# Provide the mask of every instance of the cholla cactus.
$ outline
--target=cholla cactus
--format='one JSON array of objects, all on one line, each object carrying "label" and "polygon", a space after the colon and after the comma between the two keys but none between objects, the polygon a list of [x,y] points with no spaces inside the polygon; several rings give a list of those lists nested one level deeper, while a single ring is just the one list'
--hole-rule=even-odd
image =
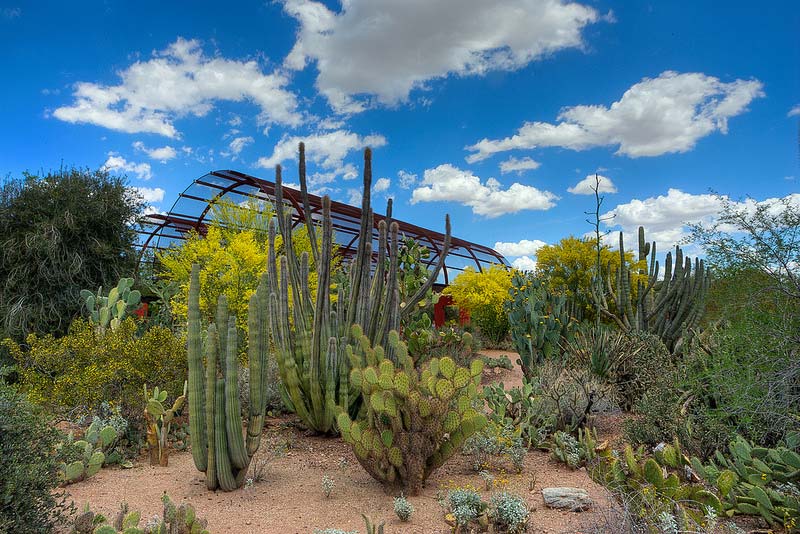
[{"label": "cholla cactus", "polygon": [[79,292],[88,312],[92,323],[96,325],[98,331],[104,331],[110,326],[112,330],[116,330],[125,318],[127,314],[139,307],[141,299],[141,293],[137,290],[132,290],[134,278],[121,278],[116,287],[112,288],[107,296],[103,295],[102,287],[99,288],[97,294],[85,289]]},{"label": "cholla cactus", "polygon": [[481,360],[474,360],[470,369],[457,366],[451,358],[432,359],[421,372],[415,367],[396,331],[389,333],[389,344],[399,362],[398,366],[385,355],[385,350],[380,346],[372,347],[369,340],[358,326],[353,326],[353,336],[359,343],[346,349],[353,369],[350,374],[350,383],[361,389],[366,407],[366,418],[355,423],[346,412],[340,413],[337,419],[343,438],[352,445],[359,462],[376,479],[390,486],[400,486],[411,495],[417,495],[428,476],[462,447],[466,439],[486,425],[486,418],[471,406],[476,397],[483,365]]}]

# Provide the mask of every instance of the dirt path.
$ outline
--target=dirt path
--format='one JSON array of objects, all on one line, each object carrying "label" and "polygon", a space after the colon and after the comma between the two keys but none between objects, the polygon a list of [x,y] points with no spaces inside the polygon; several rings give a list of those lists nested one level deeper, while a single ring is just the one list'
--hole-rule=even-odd
[{"label": "dirt path", "polygon": [[[451,531],[443,519],[443,511],[436,499],[437,492],[448,487],[470,484],[480,490],[484,488],[483,480],[472,470],[469,457],[458,455],[431,476],[425,489],[419,496],[408,498],[416,509],[411,522],[401,523],[394,514],[392,497],[361,468],[347,444],[336,438],[309,437],[277,419],[265,429],[268,437],[288,440],[292,444],[286,456],[272,461],[265,470],[265,480],[245,489],[229,493],[208,491],[205,487],[204,475],[196,470],[190,453],[173,454],[168,468],[148,467],[143,457],[139,466],[129,469],[104,469],[91,479],[68,487],[69,493],[79,508],[89,501],[93,509],[113,517],[121,501],[126,501],[132,510],[141,510],[143,520],[161,512],[160,496],[166,491],[175,502],[189,501],[208,522],[212,534],[279,534],[313,534],[315,529],[336,528],[364,533],[362,513],[386,523],[386,534],[443,534]],[[529,533],[564,533],[581,532],[581,525],[591,524],[595,512],[575,513],[553,511],[543,506],[541,488],[549,486],[571,486],[585,488],[602,509],[608,506],[605,490],[590,480],[585,471],[573,471],[551,460],[546,453],[532,451],[527,457],[522,475],[495,473],[497,479],[506,481],[501,488],[523,495],[535,511],[531,514]],[[507,387],[522,381],[519,369],[511,371],[486,372],[490,381],[503,381]],[[330,499],[324,497],[320,482],[325,474],[334,479],[335,485]],[[535,475],[535,489],[530,490],[530,480]],[[492,491],[481,491],[486,501]],[[501,351],[491,356],[504,353],[515,359],[515,354]]]}]

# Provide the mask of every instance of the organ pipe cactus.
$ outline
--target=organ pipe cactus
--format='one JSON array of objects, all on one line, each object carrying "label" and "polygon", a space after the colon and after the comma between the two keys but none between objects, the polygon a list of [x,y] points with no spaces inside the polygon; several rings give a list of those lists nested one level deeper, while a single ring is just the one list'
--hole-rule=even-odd
[{"label": "organ pipe cactus", "polygon": [[116,287],[112,288],[106,297],[103,293],[102,287],[99,288],[97,294],[85,289],[80,292],[81,297],[91,320],[101,333],[109,327],[113,330],[117,329],[128,313],[140,307],[141,297],[140,291],[131,289],[134,282],[133,278],[121,278]]},{"label": "organ pipe cactus", "polygon": [[[334,242],[330,199],[324,196],[321,217],[321,239],[317,239],[307,192],[304,145],[300,143],[299,176],[303,206],[302,212],[311,240],[311,255],[296,256],[292,243],[292,214],[286,208],[283,194],[281,167],[276,168],[276,216],[283,243],[284,255],[277,257],[275,244],[276,230],[274,219],[270,224],[268,272],[264,279],[269,288],[269,329],[276,353],[280,373],[290,406],[310,429],[323,433],[335,432],[337,405],[354,413],[359,406],[360,390],[348,382],[349,365],[344,356],[344,348],[351,340],[351,325],[359,324],[372,344],[384,344],[390,331],[399,329],[401,319],[411,313],[430,290],[444,262],[450,244],[450,223],[447,217],[445,243],[438,262],[415,293],[402,302],[398,277],[399,249],[398,224],[391,221],[391,200],[388,206],[386,219],[379,221],[377,249],[373,250],[373,233],[374,225],[370,194],[372,177],[370,148],[365,149],[362,206],[356,253],[349,265],[347,283],[339,285],[337,299],[333,303],[329,289],[332,283],[333,251]],[[318,276],[318,291],[313,299],[308,283],[308,274],[312,260]],[[393,358],[390,347],[387,356]]]},{"label": "organ pipe cactus", "polygon": [[250,298],[248,313],[248,353],[250,377],[250,400],[246,440],[242,433],[242,421],[238,383],[238,340],[235,316],[229,316],[226,297],[221,295],[218,303],[217,322],[209,325],[205,342],[205,367],[203,361],[199,303],[199,266],[193,264],[189,290],[188,356],[189,370],[188,388],[190,412],[190,430],[193,444],[192,451],[196,468],[206,473],[206,486],[212,490],[230,491],[242,486],[251,460],[259,446],[266,408],[266,394],[261,386],[266,378],[268,343],[266,332],[266,288],[262,283]]},{"label": "organ pipe cactus", "polygon": [[413,495],[418,493],[431,473],[462,448],[464,441],[487,424],[487,419],[472,406],[477,397],[483,364],[481,360],[473,360],[470,368],[458,367],[450,357],[435,358],[421,371],[417,369],[395,331],[390,332],[388,339],[398,364],[387,357],[386,352],[381,346],[373,346],[358,326],[353,326],[353,336],[357,341],[356,345],[347,347],[348,358],[351,362],[350,383],[362,392],[367,415],[362,421],[353,421],[344,410],[336,418],[344,440],[351,444],[359,461],[371,476],[389,486],[401,486],[403,490]]},{"label": "organ pipe cactus", "polygon": [[[615,321],[624,330],[638,332],[649,332],[658,336],[672,353],[681,353],[683,344],[691,337],[693,330],[700,322],[705,310],[705,301],[711,278],[701,259],[695,259],[693,271],[691,258],[685,257],[681,248],[676,245],[674,260],[671,251],[666,254],[663,280],[659,278],[660,266],[656,258],[656,242],[646,242],[644,227],[639,227],[638,238],[638,272],[641,276],[634,289],[632,282],[633,267],[626,261],[622,231],[619,238],[620,268],[614,273],[609,272],[606,282],[606,292],[594,297],[599,301],[601,313]],[[606,293],[610,296],[616,307],[613,311],[609,305]]]}]

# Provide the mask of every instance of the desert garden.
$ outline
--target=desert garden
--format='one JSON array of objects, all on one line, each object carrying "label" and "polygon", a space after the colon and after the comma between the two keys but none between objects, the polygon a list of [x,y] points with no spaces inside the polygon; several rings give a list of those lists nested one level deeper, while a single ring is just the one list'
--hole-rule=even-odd
[{"label": "desert garden", "polygon": [[[693,240],[703,250],[660,249],[643,226],[635,236],[601,234],[599,181],[586,237],[568,237],[539,251],[536,271],[522,272],[503,265],[465,270],[444,287],[437,284],[451,238],[450,218],[445,219],[445,249],[431,262],[428,248],[400,234],[391,217],[373,219],[371,153],[365,150],[360,227],[355,254],[341,255],[326,197],[319,213],[309,210],[303,145],[298,175],[307,225],[293,224],[293,206],[284,200],[282,169],[276,171],[275,201],[215,202],[211,225],[177,245],[137,259],[133,226],[144,208],[122,181],[105,173],[74,170],[5,184],[0,197],[0,233],[3,237],[0,375],[0,532],[149,533],[417,533],[522,532],[719,533],[796,531],[800,513],[800,336],[800,211],[781,199],[749,210],[727,202],[715,226],[693,226]],[[443,294],[455,302],[444,325],[434,324],[432,309]]]}]

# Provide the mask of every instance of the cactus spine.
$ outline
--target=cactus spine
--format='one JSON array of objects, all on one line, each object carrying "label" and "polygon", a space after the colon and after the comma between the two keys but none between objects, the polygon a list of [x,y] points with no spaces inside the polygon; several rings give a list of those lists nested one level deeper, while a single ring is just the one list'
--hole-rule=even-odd
[{"label": "cactus spine", "polygon": [[[351,411],[357,410],[360,391],[349,383],[349,364],[343,356],[345,346],[351,341],[351,325],[359,324],[372,343],[384,345],[390,331],[398,329],[402,318],[411,312],[432,286],[444,262],[450,243],[450,226],[448,217],[445,244],[437,264],[421,287],[405,301],[401,302],[398,275],[398,224],[391,221],[391,200],[387,209],[387,217],[378,224],[378,247],[373,256],[373,215],[370,196],[372,178],[370,149],[365,149],[362,207],[357,251],[349,267],[349,279],[345,287],[339,287],[336,303],[331,302],[329,287],[332,281],[333,231],[330,198],[323,198],[321,244],[317,239],[307,193],[304,145],[300,143],[300,181],[304,215],[312,245],[311,259],[306,253],[298,257],[293,250],[291,213],[287,213],[283,195],[281,167],[276,168],[276,216],[283,243],[284,256],[276,257],[275,247],[276,229],[273,220],[270,224],[270,244],[267,282],[269,286],[269,330],[275,347],[280,373],[291,407],[309,428],[322,433],[334,432],[337,405]],[[309,260],[314,262],[318,278],[318,290],[314,300],[308,284]],[[371,267],[373,259],[377,260],[373,271]]]},{"label": "cactus spine", "polygon": [[189,292],[189,311],[188,338],[190,427],[193,443],[193,459],[198,470],[206,472],[206,486],[212,490],[232,491],[243,484],[252,457],[259,447],[265,412],[265,397],[260,386],[263,382],[267,356],[266,335],[261,318],[266,311],[259,306],[259,302],[266,302],[264,295],[266,288],[263,282],[250,298],[248,322],[251,328],[248,334],[249,365],[251,380],[257,377],[258,384],[252,385],[246,439],[242,434],[242,422],[238,383],[238,338],[235,317],[228,315],[227,300],[223,295],[218,301],[217,323],[209,325],[205,344],[206,366],[203,365],[199,304],[199,266],[193,264]]},{"label": "cactus spine", "polygon": [[623,234],[619,236],[620,267],[615,274],[615,281],[610,271],[607,280],[607,291],[617,307],[611,311],[605,294],[598,295],[601,313],[612,319],[622,328],[628,331],[649,332],[658,336],[672,353],[680,353],[683,345],[701,320],[705,310],[705,301],[710,281],[710,275],[702,260],[695,259],[693,273],[691,257],[684,257],[681,247],[675,246],[674,268],[672,252],[668,252],[665,259],[664,279],[659,280],[660,265],[656,258],[656,242],[646,242],[644,227],[639,227],[638,238],[638,258],[640,265],[638,273],[644,279],[637,282],[635,296],[632,287],[632,267],[625,260]]}]

